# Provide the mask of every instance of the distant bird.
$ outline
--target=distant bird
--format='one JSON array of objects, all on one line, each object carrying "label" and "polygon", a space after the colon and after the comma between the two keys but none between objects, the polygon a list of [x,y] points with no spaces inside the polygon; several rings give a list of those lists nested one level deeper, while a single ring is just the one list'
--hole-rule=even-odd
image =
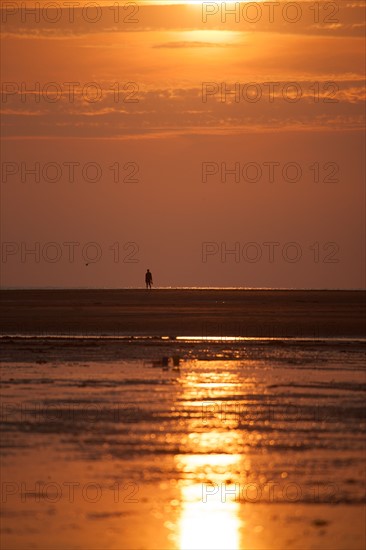
[{"label": "distant bird", "polygon": [[85,266],[88,266],[89,264],[90,263],[86,263]]}]

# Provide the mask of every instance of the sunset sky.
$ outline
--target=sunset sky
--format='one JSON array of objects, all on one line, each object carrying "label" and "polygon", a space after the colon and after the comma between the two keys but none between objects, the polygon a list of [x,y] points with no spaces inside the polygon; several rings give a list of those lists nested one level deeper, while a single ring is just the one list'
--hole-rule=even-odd
[{"label": "sunset sky", "polygon": [[[275,6],[237,4],[238,13],[224,16],[221,3],[142,1],[135,3],[79,0],[72,9],[67,1],[0,2],[2,22],[2,169],[1,192],[2,285],[21,287],[143,287],[146,268],[152,270],[155,286],[225,286],[300,288],[364,288],[365,238],[364,143],[364,3],[356,0],[325,3],[298,2],[296,14],[285,2]],[[21,9],[20,5],[49,4],[47,12],[33,13]]]}]

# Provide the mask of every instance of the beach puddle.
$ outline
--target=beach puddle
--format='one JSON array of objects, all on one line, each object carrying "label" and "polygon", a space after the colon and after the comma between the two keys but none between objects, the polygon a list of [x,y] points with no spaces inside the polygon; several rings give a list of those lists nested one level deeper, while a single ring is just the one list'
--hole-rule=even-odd
[{"label": "beach puddle", "polygon": [[299,548],[360,549],[363,545],[364,402],[365,382],[362,353],[318,351],[301,356],[278,348],[275,360],[253,355],[240,359],[225,359],[225,347],[214,360],[182,357],[176,348],[166,355],[144,351],[143,359],[107,360],[96,353],[92,360],[83,361],[45,356],[43,362],[33,360],[4,363],[2,367],[2,543],[6,549],[35,548],[121,549],[240,550]]}]

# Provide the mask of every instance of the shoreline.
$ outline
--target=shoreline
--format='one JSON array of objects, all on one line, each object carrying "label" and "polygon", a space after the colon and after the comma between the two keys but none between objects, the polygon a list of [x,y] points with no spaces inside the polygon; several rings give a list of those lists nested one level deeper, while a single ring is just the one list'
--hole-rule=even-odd
[{"label": "shoreline", "polygon": [[[154,292],[161,291],[190,291],[194,292],[203,291],[216,291],[265,292],[362,292],[366,293],[366,288],[316,288],[268,287],[225,286],[224,287],[216,286],[153,286],[151,290]],[[65,287],[58,286],[36,287],[10,287],[0,286],[0,292],[24,292],[63,291],[67,292],[78,291],[98,291],[103,292],[128,291],[135,292],[146,290],[146,286],[106,287],[83,286]]]}]

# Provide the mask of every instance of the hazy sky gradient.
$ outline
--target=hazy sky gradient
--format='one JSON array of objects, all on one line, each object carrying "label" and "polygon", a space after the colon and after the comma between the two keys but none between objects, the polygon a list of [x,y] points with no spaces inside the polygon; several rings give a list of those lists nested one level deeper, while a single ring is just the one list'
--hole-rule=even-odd
[{"label": "hazy sky gradient", "polygon": [[[216,286],[352,288],[364,287],[364,99],[364,46],[361,2],[341,2],[339,11],[331,16],[339,22],[316,22],[307,2],[299,2],[303,15],[297,23],[287,23],[279,11],[272,24],[264,14],[258,24],[211,17],[203,24],[201,5],[138,2],[137,23],[121,20],[133,12],[122,8],[117,17],[104,0],[99,23],[85,22],[81,10],[74,10],[75,21],[71,23],[64,8],[60,22],[53,23],[41,16],[39,22],[21,12],[2,14],[2,199],[2,286],[141,286],[148,266],[158,286]],[[221,85],[233,90],[237,82],[236,95],[221,96]],[[239,181],[224,171],[239,168]],[[41,94],[26,94],[24,90],[34,90],[38,82]],[[33,168],[40,173],[39,181],[26,170]],[[320,3],[320,19],[330,15]],[[301,97],[293,102],[294,83]],[[254,103],[252,93],[259,90],[262,96]],[[91,102],[93,91],[100,91],[101,97]],[[211,91],[204,102],[205,81]],[[87,97],[84,85],[94,82]],[[114,182],[118,163],[120,181]],[[70,92],[70,81],[75,83],[73,96]],[[93,251],[102,255],[93,262]],[[26,254],[32,246],[36,254]],[[269,83],[275,83],[271,96]]]}]

